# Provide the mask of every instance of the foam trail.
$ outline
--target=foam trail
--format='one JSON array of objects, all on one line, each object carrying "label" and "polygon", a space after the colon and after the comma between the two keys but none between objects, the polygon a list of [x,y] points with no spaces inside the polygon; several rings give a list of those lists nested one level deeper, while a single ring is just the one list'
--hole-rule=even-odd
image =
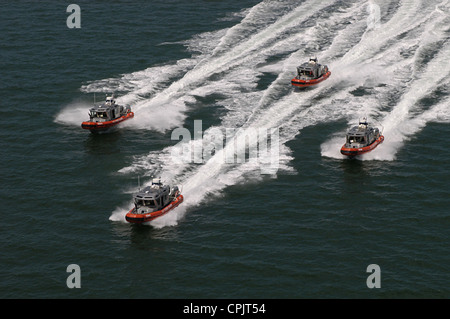
[{"label": "foam trail", "polygon": [[[189,170],[185,180],[183,191],[186,199],[184,206],[187,207],[194,206],[206,198],[209,193],[217,194],[221,190],[227,186],[232,185],[244,180],[244,174],[253,173],[261,168],[259,166],[249,162],[239,165],[231,165],[223,162],[224,153],[228,152],[235,146],[232,144],[226,144],[225,149],[218,152],[209,160],[198,168],[193,170]],[[250,123],[250,128],[272,127],[276,127],[285,121],[285,119],[295,112],[298,106],[290,100],[295,98],[295,94],[291,94],[283,101],[270,109],[270,112],[262,113]],[[288,149],[280,143],[280,161],[281,163],[291,160]],[[318,95],[321,90],[305,93],[305,99]],[[242,136],[246,134],[246,130],[236,136],[236,141],[242,141]],[[166,162],[166,171],[170,171],[173,165]],[[241,149],[245,147],[245,143],[238,143],[237,147]],[[265,104],[266,96],[263,95],[261,103]],[[261,178],[259,172],[252,176]],[[297,56],[291,56],[292,60],[298,60]],[[281,169],[290,170],[282,165]],[[272,85],[270,90],[275,90]],[[321,89],[323,90],[327,87],[326,85]],[[286,69],[286,73],[291,72]]]},{"label": "foam trail", "polygon": [[[188,164],[184,168],[187,172],[184,178],[184,185],[183,194],[185,194],[186,201],[184,207],[194,206],[206,198],[208,193],[214,193],[216,194],[226,186],[235,184],[243,179],[244,174],[254,173],[253,176],[261,178],[258,171],[257,175],[254,172],[258,170],[258,166],[252,165],[252,163],[246,163],[239,165],[233,165],[225,164],[220,160],[223,156],[223,152],[217,152],[212,158],[198,168],[192,169]],[[277,127],[282,123],[298,109],[297,103],[292,103],[292,99],[296,99],[294,93],[283,99],[268,111],[257,116],[249,124],[250,127]],[[289,151],[283,144],[284,140],[280,145],[280,162],[286,162],[290,160]],[[305,101],[316,96],[328,86],[326,85],[321,89],[306,93]],[[169,171],[173,168],[173,164],[165,162],[165,171]],[[264,106],[270,98],[266,95],[263,95],[261,102]],[[299,58],[293,55],[290,62],[293,66],[295,60]],[[284,75],[284,77],[291,72],[286,65]],[[276,85],[270,85],[270,91],[276,92]],[[224,152],[232,148],[232,145],[226,145]],[[239,143],[238,147],[246,147]],[[289,170],[286,166],[280,168]],[[271,49],[265,49],[266,53]],[[141,162],[141,166],[146,164]],[[313,33],[313,29],[309,32]],[[282,41],[290,41],[286,39]],[[239,140],[239,135],[236,139]],[[282,80],[280,79],[277,84]]]},{"label": "foam trail", "polygon": [[[390,18],[377,30],[367,29],[365,6],[356,3],[345,10],[336,10],[331,15],[318,20],[315,25],[301,29],[301,35],[296,30],[312,16],[299,12],[313,4],[307,1],[295,9],[300,21],[290,12],[278,18],[264,30],[258,31],[252,25],[252,19],[264,16],[266,4],[262,3],[250,9],[241,23],[225,31],[211,55],[205,55],[198,65],[152,99],[142,100],[142,110],[147,109],[157,99],[179,104],[180,109],[189,99],[190,91],[203,97],[219,89],[227,98],[220,102],[227,110],[220,125],[210,128],[206,132],[227,127],[241,127],[246,129],[266,127],[280,129],[280,171],[292,171],[289,165],[291,154],[285,143],[295,138],[304,127],[345,119],[352,121],[360,114],[383,119],[384,132],[392,141],[397,132],[401,138],[414,134],[429,121],[448,121],[448,111],[444,102],[433,106],[424,112],[417,105],[417,101],[431,94],[437,85],[447,85],[443,77],[433,77],[440,63],[446,63],[442,74],[449,75],[448,44],[442,44],[442,39],[446,37],[438,28],[445,20],[445,15],[437,16],[438,9],[445,13],[447,1],[441,2],[435,11],[417,1],[403,1]],[[175,163],[171,154],[184,148],[192,149],[199,141],[191,141],[166,148],[135,160],[133,164],[119,171],[125,174],[137,171],[158,171],[168,180],[182,185],[185,202],[171,213],[150,224],[155,227],[174,225],[184,216],[187,210],[207,200],[210,194],[217,196],[225,187],[250,180],[259,180],[268,177],[260,175],[260,166],[250,162],[229,164],[222,161],[223,153],[234,149],[232,144],[226,144],[223,150],[217,152],[202,164]],[[314,48],[322,46],[321,55],[331,61],[332,77],[315,88],[298,94],[288,90],[284,84],[290,80],[291,71],[306,53],[314,52]],[[260,67],[269,57],[281,55],[288,56],[266,69],[279,75],[265,90],[260,91],[252,89],[256,83],[255,70],[265,70]],[[346,132],[339,132],[321,145],[323,156],[342,158],[339,151]],[[439,53],[423,68],[415,68],[421,50],[432,43],[440,43]],[[242,141],[246,131],[236,132],[237,148],[241,149],[246,147]],[[321,43],[328,35],[325,29],[332,28],[333,41],[324,47]],[[387,111],[385,103],[398,94],[398,102]],[[358,97],[352,92],[362,88],[372,94]],[[407,131],[394,132],[400,124],[407,124],[411,128]],[[124,216],[124,209],[118,208],[110,217]],[[379,153],[375,159],[391,160],[386,154]],[[401,56],[411,48],[416,49],[416,54]],[[220,79],[212,81],[208,76],[221,73]],[[354,23],[340,25],[344,19],[353,19]],[[370,155],[374,155],[383,147],[390,144],[385,142]],[[425,80],[430,82],[425,87],[421,87]],[[317,35],[324,31],[323,39]],[[380,71],[384,72],[384,76],[377,76]],[[219,69],[209,69],[216,64]],[[426,36],[431,33],[433,41]],[[264,24],[258,20],[255,25]]]},{"label": "foam trail", "polygon": [[345,54],[339,62],[343,65],[351,65],[355,60],[358,61],[365,59],[374,55],[382,48],[384,43],[396,38],[401,34],[413,29],[425,21],[422,19],[418,19],[418,14],[421,9],[418,1],[403,1],[400,7],[389,21],[381,25],[381,27],[374,29],[368,28],[366,32],[363,34],[359,44]]},{"label": "foam trail", "polygon": [[428,95],[440,84],[450,76],[450,41],[441,50],[436,58],[431,61],[427,66],[426,70],[412,85],[408,92],[403,96],[401,100],[394,108],[382,123],[384,130],[385,141],[383,147],[383,152],[374,152],[374,155],[369,153],[366,159],[382,159],[393,160],[398,150],[403,144],[405,139],[409,136],[416,133],[420,127],[414,124],[414,115],[410,115],[412,109],[418,101]]},{"label": "foam trail", "polygon": [[[415,122],[417,129],[421,129],[426,126],[427,122],[446,123],[450,123],[450,97],[446,99],[435,105],[431,108],[423,113],[419,116],[411,120]],[[448,86],[450,83],[447,82]]]},{"label": "foam trail", "polygon": [[[220,43],[211,55],[202,56],[200,60],[196,60],[195,67],[187,71],[182,78],[173,82],[166,88],[158,92],[151,98],[137,101],[132,108],[136,115],[132,122],[124,123],[125,126],[143,129],[150,129],[162,131],[181,125],[185,118],[188,108],[187,104],[194,101],[191,96],[191,90],[203,85],[212,75],[231,70],[237,66],[243,65],[262,55],[260,50],[264,50],[267,46],[281,36],[288,30],[297,26],[323,8],[329,5],[325,2],[318,4],[313,1],[306,1],[299,6],[270,25],[261,29],[241,42],[225,50],[221,50],[238,31],[239,27],[230,29],[221,39]],[[267,7],[267,2],[255,6],[243,20],[244,24],[255,17],[256,13],[261,14],[261,10]],[[135,90],[129,94],[132,98],[126,96],[123,98],[129,102],[140,93]],[[267,15],[274,11],[267,11]]]},{"label": "foam trail", "polygon": [[[379,124],[384,130],[385,141],[382,145],[373,151],[357,158],[365,160],[394,160],[397,152],[403,144],[405,139],[419,130],[419,126],[415,125],[416,121],[411,113],[418,101],[431,93],[436,87],[445,83],[444,79],[448,78],[450,70],[449,51],[449,44],[442,46],[438,54],[426,67],[425,71],[412,70],[413,81],[408,84],[400,100]],[[406,25],[405,30],[412,32],[426,22],[430,22],[422,29],[420,37],[413,39],[412,43],[408,43],[410,47],[418,47],[413,57],[402,61],[392,60],[392,56],[397,57],[399,53],[389,55],[387,49],[377,54],[369,60],[371,63],[381,61],[383,66],[383,74],[392,79],[392,85],[401,87],[405,84],[396,82],[400,80],[403,82],[411,76],[411,68],[419,58],[422,48],[426,48],[433,42],[440,42],[445,36],[445,27],[448,23],[448,16],[442,13],[440,7],[448,5],[448,1],[444,1],[434,10],[419,18],[410,26]],[[340,154],[340,148],[345,140],[345,132],[340,132],[321,145],[321,152],[323,156],[341,159],[346,157]],[[381,106],[379,102],[373,104],[369,109],[375,116]],[[366,40],[362,42],[364,48],[369,43],[372,47],[376,41],[371,43],[367,33]],[[391,45],[390,51],[397,46],[401,48],[402,44]],[[352,57],[356,55],[358,45],[351,53]],[[402,20],[397,13],[393,18]],[[358,120],[353,118],[352,123]],[[399,31],[394,30],[394,35]],[[408,3],[406,7],[412,7]],[[399,12],[406,13],[401,9]]]},{"label": "foam trail", "polygon": [[60,111],[55,117],[54,122],[65,125],[76,126],[80,127],[82,122],[89,118],[88,111],[91,106],[85,103],[81,102],[75,102],[70,104]]}]

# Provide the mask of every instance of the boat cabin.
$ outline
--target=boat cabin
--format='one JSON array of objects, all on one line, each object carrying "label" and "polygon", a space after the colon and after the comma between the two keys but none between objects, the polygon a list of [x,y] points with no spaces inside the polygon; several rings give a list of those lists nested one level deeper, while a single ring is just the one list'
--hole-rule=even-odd
[{"label": "boat cabin", "polygon": [[153,179],[151,185],[146,187],[141,191],[134,196],[134,200],[136,208],[140,212],[144,211],[146,212],[150,212],[159,210],[169,204],[170,200],[170,195],[169,197],[170,190],[169,186],[163,186],[160,179]]},{"label": "boat cabin", "polygon": [[318,62],[317,58],[310,58],[309,62],[306,62],[297,67],[297,78],[300,79],[314,79],[318,78],[327,72],[327,67],[320,64]]},{"label": "boat cabin", "polygon": [[297,74],[299,77],[303,77],[316,78],[317,76],[317,69],[315,69],[311,67],[306,64],[302,64],[301,66],[297,67]]},{"label": "boat cabin", "polygon": [[123,112],[123,106],[118,105],[116,104],[113,96],[109,97],[106,97],[105,103],[95,106],[89,110],[90,122],[101,122],[110,121],[115,119],[121,116]]},{"label": "boat cabin", "polygon": [[379,137],[380,133],[378,128],[369,127],[367,121],[363,120],[358,126],[354,126],[347,132],[346,139],[346,147],[353,148],[358,148],[370,145]]}]

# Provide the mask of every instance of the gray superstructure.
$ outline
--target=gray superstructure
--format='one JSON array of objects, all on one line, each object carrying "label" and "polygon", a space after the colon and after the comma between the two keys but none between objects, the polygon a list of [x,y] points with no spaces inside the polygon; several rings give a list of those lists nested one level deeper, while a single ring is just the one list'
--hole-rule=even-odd
[{"label": "gray superstructure", "polygon": [[135,214],[145,214],[160,210],[162,209],[173,201],[179,193],[179,189],[177,186],[171,187],[167,185],[163,185],[160,179],[153,179],[151,185],[144,188],[134,195]]},{"label": "gray superstructure", "polygon": [[346,137],[346,142],[344,147],[349,148],[361,148],[369,145],[379,138],[380,134],[381,134],[378,128],[371,127],[368,123],[366,118],[363,118],[359,123],[359,125],[353,127],[347,132]]},{"label": "gray superstructure", "polygon": [[316,79],[324,75],[328,72],[328,67],[319,63],[318,62],[317,58],[310,58],[310,60],[309,61],[304,63],[297,67],[297,74],[296,79],[303,80],[307,80]]},{"label": "gray superstructure", "polygon": [[118,105],[114,99],[114,95],[111,96],[107,96],[105,102],[101,104],[93,106],[89,111],[89,115],[90,119],[89,122],[105,122],[113,120],[125,115],[131,111],[131,109],[128,105],[127,107],[120,105]]}]

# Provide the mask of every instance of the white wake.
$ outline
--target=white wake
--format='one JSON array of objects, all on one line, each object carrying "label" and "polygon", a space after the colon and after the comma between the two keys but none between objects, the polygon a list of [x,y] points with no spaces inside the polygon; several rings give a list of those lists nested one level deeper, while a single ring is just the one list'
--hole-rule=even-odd
[{"label": "white wake", "polygon": [[[306,1],[299,4],[295,1],[278,2],[264,1],[242,12],[244,16],[240,22],[228,29],[201,34],[185,42],[187,49],[192,51],[192,57],[172,64],[157,66],[111,79],[97,80],[81,88],[85,92],[105,92],[118,88],[129,93],[122,95],[118,102],[132,104],[136,115],[134,121],[124,124],[133,129],[147,129],[165,131],[183,126],[191,105],[195,105],[197,98],[217,94],[224,97],[213,106],[224,111],[219,124],[213,127],[203,127],[205,139],[198,141],[185,141],[164,149],[151,152],[147,156],[136,157],[131,165],[118,171],[135,179],[135,174],[144,172],[144,178],[156,173],[168,182],[182,185],[185,202],[172,212],[151,223],[154,227],[175,225],[190,208],[210,199],[214,200],[226,186],[272,178],[281,173],[296,173],[290,164],[293,155],[285,143],[301,137],[301,129],[323,123],[346,121],[350,127],[364,116],[384,129],[385,142],[370,153],[363,156],[362,160],[394,160],[397,153],[408,139],[419,131],[430,121],[449,122],[448,98],[430,106],[423,105],[422,100],[440,90],[449,95],[448,89],[450,76],[449,1],[429,2],[413,0],[408,1],[328,2]],[[278,164],[274,173],[267,175],[261,174],[261,163],[271,161],[271,154],[260,154],[259,162],[227,163],[223,161],[224,152],[246,148],[245,137],[251,129],[277,129],[279,133]],[[290,80],[294,75],[296,66],[311,56],[316,56],[332,70],[332,76],[317,87],[301,92],[292,91]],[[233,141],[207,159],[196,163],[177,161],[172,154],[194,149],[218,132],[223,132],[228,128],[242,128],[234,131]],[[321,146],[321,156],[343,159],[339,152],[344,140],[345,131],[337,131],[331,136],[317,141]],[[131,199],[112,212],[110,220],[123,221],[125,213],[132,206]],[[265,89],[257,89],[260,77],[267,73],[274,74],[275,78]],[[379,5],[380,18],[375,25],[368,23],[369,14]],[[430,48],[436,53],[430,58]]]}]

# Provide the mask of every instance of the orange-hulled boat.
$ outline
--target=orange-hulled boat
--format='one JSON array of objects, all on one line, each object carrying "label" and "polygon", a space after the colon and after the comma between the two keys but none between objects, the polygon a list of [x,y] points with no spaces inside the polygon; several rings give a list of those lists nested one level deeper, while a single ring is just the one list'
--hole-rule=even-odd
[{"label": "orange-hulled boat", "polygon": [[354,126],[347,132],[346,139],[346,143],[342,146],[341,150],[341,154],[352,157],[366,153],[371,151],[384,141],[384,137],[378,128],[374,128],[369,126],[365,118],[361,121],[360,121],[358,126]]},{"label": "orange-hulled boat", "polygon": [[96,105],[89,110],[89,114],[90,120],[82,122],[81,127],[90,131],[94,133],[108,130],[122,122],[134,117],[134,114],[129,106],[125,107],[121,105],[116,104],[113,96],[109,97],[106,97],[106,101],[102,104]]},{"label": "orange-hulled boat", "polygon": [[184,198],[177,186],[172,187],[162,184],[160,179],[153,179],[151,185],[146,187],[141,191],[134,195],[134,199],[135,207],[128,212],[125,217],[127,222],[132,223],[140,224],[151,221],[166,214],[183,202]]},{"label": "orange-hulled boat", "polygon": [[296,77],[291,80],[291,84],[296,87],[306,87],[315,85],[327,79],[331,74],[327,66],[319,64],[317,58],[310,58],[309,62],[304,63],[297,68],[297,73]]}]

